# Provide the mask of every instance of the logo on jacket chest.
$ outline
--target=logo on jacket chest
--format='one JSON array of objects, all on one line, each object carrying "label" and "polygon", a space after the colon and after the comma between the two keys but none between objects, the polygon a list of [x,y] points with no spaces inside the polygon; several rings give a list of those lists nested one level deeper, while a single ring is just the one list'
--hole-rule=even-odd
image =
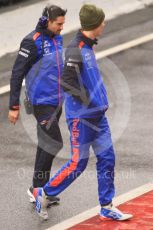
[{"label": "logo on jacket chest", "polygon": [[52,41],[45,40],[44,42],[43,49],[44,47],[44,52],[43,56],[45,56],[50,55],[55,56],[56,53],[56,49],[57,50],[59,51],[59,47],[57,43],[57,49],[56,48],[52,42]]},{"label": "logo on jacket chest", "polygon": [[94,59],[91,53],[89,52],[88,51],[85,55],[85,59],[84,57],[85,63],[86,63],[88,68],[93,68],[94,64]]},{"label": "logo on jacket chest", "polygon": [[91,54],[87,52],[85,55],[85,61],[90,61],[92,59]]}]

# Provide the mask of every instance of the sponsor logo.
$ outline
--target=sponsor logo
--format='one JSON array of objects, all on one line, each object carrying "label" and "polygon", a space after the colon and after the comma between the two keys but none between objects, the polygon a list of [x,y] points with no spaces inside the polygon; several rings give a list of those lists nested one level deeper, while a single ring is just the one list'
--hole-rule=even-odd
[{"label": "sponsor logo", "polygon": [[77,126],[79,122],[79,119],[75,119],[73,120],[72,133],[72,145],[75,147],[79,147],[79,141],[78,143],[77,139],[79,136],[79,128],[78,130]]},{"label": "sponsor logo", "polygon": [[19,53],[20,55],[25,57],[28,58],[29,56],[29,55],[21,51],[19,51]]},{"label": "sponsor logo", "polygon": [[85,55],[85,59],[86,61],[90,61],[91,59],[92,58],[90,53],[86,53]]},{"label": "sponsor logo", "polygon": [[49,47],[52,45],[48,42],[50,41],[45,40],[44,43],[44,48]]},{"label": "sponsor logo", "polygon": [[24,51],[24,52],[29,54],[30,52],[30,51],[26,49],[21,47],[21,50]]}]

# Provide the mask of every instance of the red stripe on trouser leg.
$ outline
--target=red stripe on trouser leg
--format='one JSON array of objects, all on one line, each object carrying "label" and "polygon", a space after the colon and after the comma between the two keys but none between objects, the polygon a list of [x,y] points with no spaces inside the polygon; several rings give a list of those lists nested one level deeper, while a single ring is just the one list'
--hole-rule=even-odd
[{"label": "red stripe on trouser leg", "polygon": [[38,188],[34,188],[33,191],[33,195],[35,198],[36,199],[38,192]]},{"label": "red stripe on trouser leg", "polygon": [[78,164],[80,152],[79,151],[79,143],[77,139],[79,136],[79,128],[78,130],[77,126],[79,122],[79,119],[73,119],[72,131],[71,135],[72,149],[72,155],[73,153],[70,165],[67,167],[56,176],[58,177],[56,177],[50,182],[50,186],[56,187],[57,186],[66,178],[74,171],[76,170]]},{"label": "red stripe on trouser leg", "polygon": [[[79,154],[79,149],[78,148],[74,148],[72,150],[74,155],[75,154]],[[75,156],[73,155],[75,161],[76,160],[78,159],[75,159]]]},{"label": "red stripe on trouser leg", "polygon": [[67,177],[77,168],[79,157],[79,149],[75,148],[72,149],[76,152],[73,154],[72,161],[69,167],[65,168],[50,184],[50,186],[54,186],[55,187],[57,186]]}]

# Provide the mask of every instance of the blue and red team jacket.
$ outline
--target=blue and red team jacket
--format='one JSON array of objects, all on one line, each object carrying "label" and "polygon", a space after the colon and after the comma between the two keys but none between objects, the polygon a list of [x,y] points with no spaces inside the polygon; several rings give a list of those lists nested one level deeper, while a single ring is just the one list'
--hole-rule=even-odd
[{"label": "blue and red team jacket", "polygon": [[55,35],[47,30],[41,27],[38,22],[36,29],[25,37],[22,41],[20,47],[15,63],[13,67],[12,74],[10,82],[10,109],[15,110],[19,108],[20,101],[19,99],[23,80],[25,77],[26,87],[26,93],[29,99],[33,105],[50,105],[57,106],[62,103],[64,97],[64,93],[61,87],[60,81],[61,79],[63,67],[62,52],[63,41],[61,35]]},{"label": "blue and red team jacket", "polygon": [[79,30],[76,36],[70,43],[66,50],[65,55],[65,64],[63,72],[62,81],[62,85],[66,93],[65,100],[65,105],[66,115],[67,119],[76,118],[92,118],[103,115],[108,108],[108,104],[107,93],[103,81],[103,79],[96,61],[95,55],[93,49],[93,45],[97,43],[97,38],[93,40],[87,37]]}]

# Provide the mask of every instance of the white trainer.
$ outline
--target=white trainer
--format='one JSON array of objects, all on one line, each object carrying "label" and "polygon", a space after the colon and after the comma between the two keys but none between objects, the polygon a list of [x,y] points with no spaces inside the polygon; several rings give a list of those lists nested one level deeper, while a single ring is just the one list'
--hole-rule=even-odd
[{"label": "white trainer", "polygon": [[133,216],[132,214],[129,214],[121,212],[119,209],[114,206],[112,205],[114,204],[109,204],[109,205],[101,207],[100,216],[101,219],[104,220],[108,219],[111,220],[109,219],[115,220],[122,221],[131,219]]}]

